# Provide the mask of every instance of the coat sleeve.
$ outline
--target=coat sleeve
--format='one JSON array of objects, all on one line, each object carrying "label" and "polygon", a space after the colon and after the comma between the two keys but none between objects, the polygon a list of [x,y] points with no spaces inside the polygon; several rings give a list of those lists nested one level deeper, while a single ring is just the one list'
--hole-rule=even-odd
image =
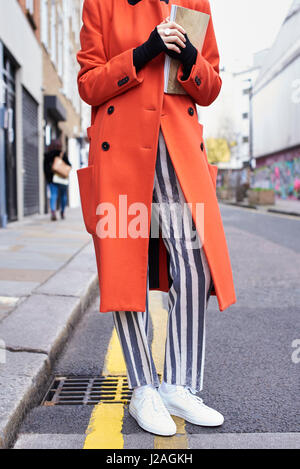
[{"label": "coat sleeve", "polygon": [[133,61],[133,47],[124,51],[108,60],[106,56],[104,47],[101,21],[101,17],[98,0],[84,0],[82,16],[83,24],[80,33],[80,40],[81,48],[77,55],[77,60],[80,66],[80,70],[77,79],[78,89],[80,97],[88,104],[92,106],[97,106],[114,97],[143,82],[144,78],[142,73],[137,73]]},{"label": "coat sleeve", "polygon": [[198,50],[196,61],[192,68],[189,76],[185,81],[180,78],[183,74],[183,67],[181,63],[177,73],[177,79],[185,90],[195,101],[199,106],[210,106],[220,93],[222,81],[219,75],[219,55],[212,19],[209,1],[204,2],[197,2],[196,10],[201,4],[201,11],[210,15],[210,17],[205,40],[203,46],[202,53]]}]

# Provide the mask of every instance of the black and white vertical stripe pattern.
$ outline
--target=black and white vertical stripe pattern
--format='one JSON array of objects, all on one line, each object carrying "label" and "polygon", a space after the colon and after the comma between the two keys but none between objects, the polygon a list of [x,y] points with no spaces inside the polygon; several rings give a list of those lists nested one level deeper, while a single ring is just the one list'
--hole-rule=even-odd
[{"label": "black and white vertical stripe pattern", "polygon": [[[165,245],[170,255],[170,270],[172,283],[168,296],[168,313],[167,338],[165,348],[164,379],[168,384],[179,384],[188,386],[196,391],[202,391],[205,348],[205,314],[211,277],[208,263],[197,232],[193,231],[197,242],[197,248],[192,244],[193,248],[189,247],[192,239],[191,233],[182,229],[182,235],[178,237],[178,229],[183,226],[183,211],[172,210],[159,210],[159,218],[163,232]],[[148,299],[149,291],[147,287],[147,307],[145,312],[113,311],[114,320],[123,351],[127,369],[127,374],[130,388],[146,384],[159,385],[159,381],[151,353],[151,349],[148,338],[149,322]],[[185,198],[176,175],[161,129],[160,128],[153,193],[153,203],[175,204],[183,210]]]},{"label": "black and white vertical stripe pattern", "polygon": [[159,386],[159,378],[157,374],[152,356],[149,340],[149,266],[148,268],[146,302],[146,312],[120,311],[113,311],[113,317],[117,332],[122,348],[124,358],[126,365],[129,388],[133,388],[139,386],[152,383],[156,386]]}]

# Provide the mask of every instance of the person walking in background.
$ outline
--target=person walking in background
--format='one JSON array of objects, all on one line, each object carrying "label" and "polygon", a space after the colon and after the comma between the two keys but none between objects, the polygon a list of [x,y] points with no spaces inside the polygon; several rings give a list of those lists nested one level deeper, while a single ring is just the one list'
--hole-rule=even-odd
[{"label": "person walking in background", "polygon": [[50,190],[50,198],[51,218],[52,222],[57,220],[56,212],[57,208],[57,201],[60,196],[60,210],[61,218],[64,219],[65,217],[65,210],[67,203],[67,191],[69,182],[68,178],[63,178],[54,172],[52,168],[54,161],[56,157],[61,157],[64,162],[69,166],[72,166],[68,158],[67,153],[62,151],[62,145],[61,140],[57,139],[52,141],[47,150],[45,154],[44,161],[44,169],[46,180]]}]

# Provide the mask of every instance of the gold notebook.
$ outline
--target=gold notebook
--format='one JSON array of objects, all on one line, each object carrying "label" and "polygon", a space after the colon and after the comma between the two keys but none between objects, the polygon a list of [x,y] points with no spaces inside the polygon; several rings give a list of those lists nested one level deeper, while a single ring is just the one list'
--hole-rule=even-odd
[{"label": "gold notebook", "polygon": [[[210,17],[208,14],[195,10],[172,4],[171,8],[170,17],[170,21],[174,21],[184,28],[191,43],[201,52],[203,47],[204,42]],[[177,74],[180,63],[180,61],[172,58],[165,54],[164,75],[164,92],[170,94],[187,94],[186,92],[177,79]]]}]

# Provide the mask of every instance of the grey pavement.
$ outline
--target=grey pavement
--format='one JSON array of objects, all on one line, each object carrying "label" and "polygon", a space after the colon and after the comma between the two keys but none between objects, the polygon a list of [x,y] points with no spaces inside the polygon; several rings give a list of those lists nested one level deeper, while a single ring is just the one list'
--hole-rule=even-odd
[{"label": "grey pavement", "polygon": [[51,223],[48,216],[34,216],[23,221],[9,224],[7,229],[0,230],[0,393],[0,448],[9,446],[14,439],[19,426],[28,410],[38,403],[49,380],[55,360],[67,340],[73,333],[76,325],[88,306],[96,296],[98,289],[97,270],[91,238],[85,230],[80,209],[67,209],[67,219]]},{"label": "grey pavement", "polygon": [[287,433],[277,434],[267,433],[261,434],[257,433],[253,434],[246,433],[242,434],[235,433],[208,435],[207,434],[195,435],[189,435],[189,449],[300,449],[300,437],[299,433]]},{"label": "grey pavement", "polygon": [[0,230],[0,320],[5,308],[8,312],[12,309],[7,303],[8,298],[21,299],[30,295],[35,289],[43,284],[75,255],[81,249],[91,240],[84,228],[80,209],[69,209],[67,213],[67,219],[50,222],[48,215],[38,215],[24,219],[24,221],[11,223],[4,229]]},{"label": "grey pavement", "polygon": [[[284,215],[300,216],[300,200],[292,199],[284,199],[276,198],[274,205],[252,205],[253,208],[259,211],[264,213],[268,212],[281,214]],[[235,199],[220,201],[224,204],[235,205],[242,207],[249,208],[248,202],[246,197],[243,202],[236,202]]]},{"label": "grey pavement", "polygon": [[[206,434],[196,435],[188,435],[188,449],[271,449],[300,449],[300,438],[299,433],[275,434],[270,433],[260,434],[250,434],[246,433],[240,434],[233,433],[231,434],[226,434],[210,435]],[[14,448],[15,449],[79,449],[84,446],[85,436],[81,434],[21,434]],[[124,435],[124,449],[154,449],[154,435],[148,434],[139,435],[133,434],[131,435]]]},{"label": "grey pavement", "polygon": [[43,450],[47,449],[51,450],[64,449],[77,449],[83,447],[84,442],[85,438],[84,435],[63,435],[65,434],[59,435],[47,434],[43,435],[37,434],[32,434],[30,435],[21,435],[19,439],[14,448],[15,449],[32,449],[37,450],[41,449]]},{"label": "grey pavement", "polygon": [[300,200],[292,200],[286,199],[288,200],[280,199],[276,199],[276,201],[275,206],[270,207],[268,206],[267,205],[267,209],[274,209],[283,212],[290,213],[294,213],[300,216]]},{"label": "grey pavement", "polygon": [[[293,358],[293,342],[300,338],[299,324],[300,310],[300,285],[299,281],[300,263],[300,219],[245,209],[221,204],[221,211],[229,247],[238,302],[221,313],[218,309],[216,298],[212,297],[209,303],[207,318],[207,340],[203,398],[206,403],[221,411],[225,417],[225,423],[221,428],[208,429],[187,423],[185,427],[189,448],[299,448],[300,423],[299,418],[299,364]],[[48,447],[74,447],[81,448],[92,410],[92,406],[47,406],[37,405],[29,412],[21,427],[15,448]],[[80,375],[97,376],[101,374],[113,324],[111,315],[98,313],[99,297],[89,308],[52,369],[53,375]],[[122,432],[125,448],[153,448],[154,437],[144,432],[130,415],[126,405],[124,415]]]}]

